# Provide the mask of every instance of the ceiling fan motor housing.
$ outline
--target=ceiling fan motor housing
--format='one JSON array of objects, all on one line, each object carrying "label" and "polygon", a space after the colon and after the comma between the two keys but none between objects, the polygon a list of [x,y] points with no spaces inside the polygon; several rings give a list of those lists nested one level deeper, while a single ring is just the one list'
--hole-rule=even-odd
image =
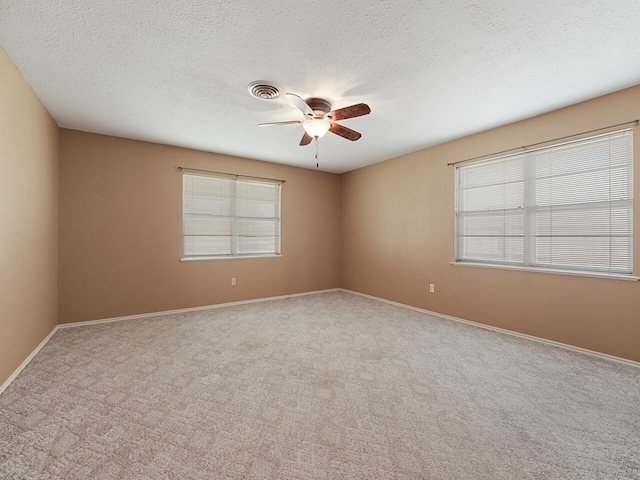
[{"label": "ceiling fan motor housing", "polygon": [[331,103],[324,99],[312,97],[305,100],[305,101],[313,111],[315,115],[315,118],[322,118],[331,111]]}]

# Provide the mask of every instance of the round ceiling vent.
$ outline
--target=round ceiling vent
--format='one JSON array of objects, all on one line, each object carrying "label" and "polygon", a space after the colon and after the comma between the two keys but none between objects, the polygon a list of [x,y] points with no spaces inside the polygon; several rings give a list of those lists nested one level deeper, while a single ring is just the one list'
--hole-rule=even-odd
[{"label": "round ceiling vent", "polygon": [[280,91],[277,87],[270,84],[264,81],[255,81],[249,84],[248,89],[251,95],[256,98],[263,100],[272,100],[278,98],[280,95]]}]

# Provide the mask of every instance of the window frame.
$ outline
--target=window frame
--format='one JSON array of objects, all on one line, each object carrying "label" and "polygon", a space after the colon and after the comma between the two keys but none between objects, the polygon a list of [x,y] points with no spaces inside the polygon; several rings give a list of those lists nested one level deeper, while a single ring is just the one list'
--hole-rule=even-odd
[{"label": "window frame", "polygon": [[[639,280],[640,277],[634,276],[635,263],[634,259],[636,237],[634,224],[636,215],[635,208],[634,161],[634,136],[633,127],[565,142],[553,144],[523,152],[497,156],[471,162],[464,162],[455,165],[454,180],[454,260],[452,265],[554,273],[617,279]],[[626,166],[629,197],[624,200],[628,221],[628,262],[625,266],[630,268],[623,270],[614,268],[610,260],[606,269],[600,268],[594,263],[588,266],[570,266],[554,264],[552,260],[547,264],[536,261],[535,254],[535,241],[542,236],[530,219],[543,209],[536,202],[532,203],[527,199],[528,191],[535,189],[540,177],[531,174],[540,152],[547,150],[556,151],[573,144],[586,144],[601,137],[625,136],[626,135],[628,144],[628,155],[624,164]],[[523,157],[522,189],[523,233],[522,262],[506,261],[492,261],[473,258],[462,258],[463,254],[460,250],[464,239],[461,233],[462,214],[470,211],[460,212],[461,196],[461,171],[466,168],[499,163]],[[581,208],[579,204],[570,204],[554,203],[548,205],[549,212],[565,209],[576,211]],[[609,200],[609,215],[612,211],[614,201]],[[502,211],[499,209],[488,209],[485,213]],[[610,241],[616,236],[611,233],[606,238]],[[509,236],[505,233],[501,238],[505,239]],[[588,187],[580,183],[583,189]],[[506,253],[503,246],[503,258]],[[506,180],[500,185],[507,185]],[[507,224],[502,223],[504,230]],[[549,238],[560,238],[553,235]],[[588,234],[583,238],[591,238]],[[585,225],[593,226],[592,222]],[[607,171],[612,172],[611,167]]]},{"label": "window frame", "polygon": [[[185,168],[182,172],[181,219],[181,261],[219,260],[224,259],[259,258],[282,257],[282,185],[285,181],[279,180],[253,177],[196,170],[190,170]],[[230,253],[209,253],[187,254],[185,248],[185,238],[191,236],[199,236],[186,233],[187,203],[188,192],[186,187],[187,177],[200,177],[218,179],[230,183],[230,194],[225,197],[222,193],[219,198],[228,198],[230,205],[229,215],[210,215],[216,218],[228,218],[230,225]],[[238,187],[239,183],[248,185],[252,184],[265,185],[277,188],[274,203],[275,217],[251,217],[238,215],[238,202],[249,198],[238,195]],[[251,238],[251,235],[240,235],[238,226],[239,222],[250,218],[261,221],[270,220],[274,221],[274,231],[275,247],[274,251],[264,252],[255,251],[243,253],[239,253],[239,238]]]}]

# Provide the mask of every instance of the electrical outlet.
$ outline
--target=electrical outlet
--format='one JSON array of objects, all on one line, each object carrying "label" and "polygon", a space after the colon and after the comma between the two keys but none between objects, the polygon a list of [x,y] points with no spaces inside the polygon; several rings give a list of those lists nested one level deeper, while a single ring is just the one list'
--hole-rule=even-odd
[{"label": "electrical outlet", "polygon": [[231,285],[234,286],[236,285],[236,277],[232,277],[231,281]]},{"label": "electrical outlet", "polygon": [[430,284],[429,287],[429,291],[430,293],[434,293],[435,291],[435,286],[434,284]]}]

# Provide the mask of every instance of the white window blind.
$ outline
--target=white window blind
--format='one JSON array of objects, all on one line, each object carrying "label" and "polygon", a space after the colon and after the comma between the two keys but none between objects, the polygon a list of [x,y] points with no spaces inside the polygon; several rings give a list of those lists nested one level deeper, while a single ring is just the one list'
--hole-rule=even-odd
[{"label": "white window blind", "polygon": [[266,255],[280,255],[280,182],[272,182],[260,180],[239,179],[232,177],[183,173],[183,257],[220,257]]},{"label": "white window blind", "polygon": [[456,216],[456,261],[607,273],[631,274],[633,269],[633,161],[632,130],[626,130],[477,163],[459,165],[456,169],[457,183]]}]

